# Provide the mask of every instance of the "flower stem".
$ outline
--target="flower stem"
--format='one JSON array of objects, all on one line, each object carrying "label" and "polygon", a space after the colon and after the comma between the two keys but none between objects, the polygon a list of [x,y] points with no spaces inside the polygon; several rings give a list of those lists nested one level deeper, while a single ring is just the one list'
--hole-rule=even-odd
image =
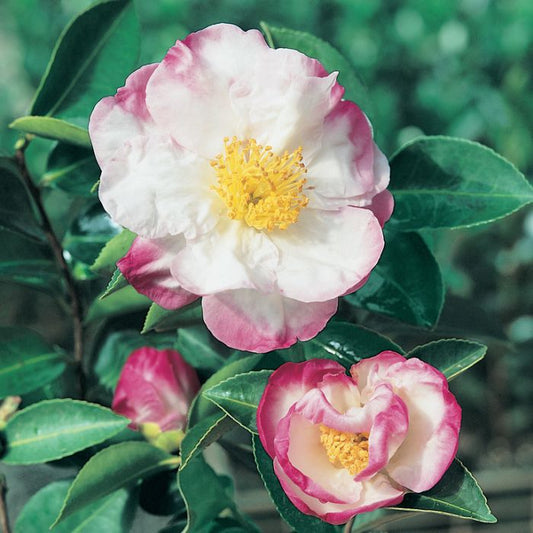
[{"label": "flower stem", "polygon": [[22,178],[32,198],[41,218],[41,227],[52,250],[55,259],[65,283],[69,297],[70,310],[72,317],[74,353],[74,361],[78,367],[80,386],[82,396],[84,395],[85,387],[85,381],[82,367],[83,347],[82,305],[73,277],[64,257],[63,248],[54,230],[49,217],[44,207],[41,194],[41,190],[34,184],[26,164],[25,151],[31,141],[28,137],[22,142],[17,144],[15,152],[15,160],[18,166]]},{"label": "flower stem", "polygon": [[4,475],[0,475],[0,526],[2,533],[10,533],[10,530],[8,516],[6,502],[5,503],[6,483]]}]

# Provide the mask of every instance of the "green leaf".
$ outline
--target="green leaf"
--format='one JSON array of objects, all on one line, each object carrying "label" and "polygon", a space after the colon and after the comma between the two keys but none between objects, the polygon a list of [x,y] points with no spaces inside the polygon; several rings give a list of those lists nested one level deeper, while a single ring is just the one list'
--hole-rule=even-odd
[{"label": "green leaf", "polygon": [[0,398],[12,395],[22,395],[34,390],[50,382],[62,373],[65,368],[66,360],[63,353],[52,347],[33,331],[24,328],[6,327],[0,327],[0,352],[2,356],[0,362]]},{"label": "green leaf", "polygon": [[114,272],[104,292],[100,297],[100,299],[103,299],[117,291],[129,285],[128,281],[118,268]]},{"label": "green leaf", "polygon": [[[134,508],[131,504],[130,494],[125,490],[120,490],[105,498],[100,499],[67,519],[53,529],[54,533],[93,533],[99,531],[107,533],[121,533],[131,530],[134,516]],[[18,516],[15,526],[14,533],[42,533],[48,530],[59,512],[62,506],[70,485],[69,479],[51,483],[40,490],[28,501]]]},{"label": "green leaf", "polygon": [[139,494],[139,505],[146,511],[151,514],[159,516],[172,515],[185,515],[186,511],[185,504],[181,496],[177,482],[177,472],[168,470],[157,473],[147,478],[142,482]]},{"label": "green leaf", "polygon": [[338,81],[345,89],[344,98],[358,104],[368,116],[372,117],[372,106],[366,89],[354,71],[353,67],[345,57],[327,42],[311,34],[286,28],[272,26],[263,22],[260,25],[267,38],[276,48],[293,48],[308,56],[318,59],[325,69],[329,72],[339,71]]},{"label": "green leaf", "polygon": [[443,373],[449,381],[472,366],[483,358],[487,350],[485,345],[475,342],[458,339],[444,339],[418,346],[408,353],[407,357],[416,357],[435,367]]},{"label": "green leaf", "polygon": [[0,241],[2,245],[0,249],[0,280],[20,284],[34,288],[55,296],[59,295],[63,292],[62,282],[49,248],[9,231],[0,230]]},{"label": "green leaf", "polygon": [[205,527],[222,514],[226,517],[228,513],[232,515],[242,523],[247,525],[250,532],[249,524],[243,520],[236,508],[232,493],[233,489],[231,480],[225,476],[218,476],[205,461],[201,455],[197,455],[187,463],[187,466],[179,471],[178,481],[181,492],[187,508],[188,523],[182,533],[189,533],[205,531]]},{"label": "green leaf", "polygon": [[99,178],[100,174],[100,169],[94,157],[92,150],[87,148],[63,143],[59,143],[52,151],[48,158],[47,165],[47,169],[40,182],[40,186],[57,188],[71,194],[84,197],[94,197],[93,189]]},{"label": "green leaf", "polygon": [[366,284],[356,292],[345,297],[350,304],[413,324],[428,327],[433,326],[438,320],[444,301],[444,287],[439,267],[433,255],[420,235],[416,232],[404,233],[389,233],[386,238],[386,246],[379,262],[372,272]]},{"label": "green leaf", "polygon": [[435,487],[423,493],[410,493],[406,494],[402,503],[393,508],[402,510],[425,511],[440,513],[487,523],[493,523],[497,521],[490,511],[485,497],[480,487],[470,472],[456,459]]},{"label": "green leaf", "polygon": [[268,380],[272,373],[271,369],[247,372],[231,377],[204,391],[203,396],[212,401],[244,428],[253,433],[257,433],[256,416],[257,409]]},{"label": "green leaf", "polygon": [[364,327],[345,322],[331,321],[324,330],[311,340],[301,343],[306,359],[326,358],[335,360],[347,368],[363,358],[371,357],[385,350],[390,350],[403,354],[402,348],[386,337]]},{"label": "green leaf", "polygon": [[0,227],[23,235],[39,241],[43,241],[44,235],[37,220],[28,191],[24,185],[17,166],[14,161],[6,157],[0,157]]},{"label": "green leaf", "polygon": [[253,435],[253,447],[256,464],[261,477],[270,496],[282,518],[296,531],[300,532],[327,533],[340,533],[343,527],[334,526],[314,517],[301,513],[290,501],[283,490],[274,472],[272,460],[264,449],[257,435]]},{"label": "green leaf", "polygon": [[94,262],[91,269],[97,272],[104,271],[113,272],[116,268],[117,261],[123,257],[128,251],[136,236],[136,235],[127,229],[123,229],[121,233],[118,234],[108,241],[101,251],[99,255]]},{"label": "green leaf", "polygon": [[176,348],[183,356],[187,362],[196,368],[204,370],[215,371],[219,369],[225,362],[226,358],[221,355],[221,353],[228,352],[227,347],[212,337],[210,333],[204,325],[194,325],[188,327],[180,328],[178,332],[178,336],[176,344]]},{"label": "green leaf", "polygon": [[151,306],[145,318],[142,333],[146,333],[150,331],[162,331],[175,330],[180,326],[192,325],[202,321],[202,310],[200,300],[197,300],[177,310],[168,310],[154,303]]},{"label": "green leaf", "polygon": [[103,320],[115,316],[144,310],[148,308],[151,302],[146,296],[136,292],[134,288],[129,285],[109,295],[103,301],[100,297],[93,301],[87,312],[85,320],[88,323],[98,320]]},{"label": "green leaf", "polygon": [[220,438],[223,435],[235,427],[233,422],[223,411],[219,411],[202,419],[196,424],[188,429],[181,444],[180,453],[182,463],[180,468],[184,468],[191,459],[198,453]]},{"label": "green leaf", "polygon": [[146,442],[129,441],[110,446],[97,453],[85,464],[71,484],[63,506],[54,524],[60,524],[64,519],[77,511],[99,499],[108,495],[117,490],[157,472],[176,467],[180,459]]},{"label": "green leaf", "polygon": [[114,94],[117,88],[123,84],[126,77],[135,67],[139,50],[139,26],[132,3],[128,0],[118,0],[98,3],[81,14],[68,25],[58,40],[31,107],[30,115],[44,115],[69,119],[83,126],[87,125],[89,115],[97,102],[104,96]]},{"label": "green leaf", "polygon": [[25,116],[17,119],[10,124],[9,127],[26,133],[87,148],[92,147],[87,129],[83,128],[60,119],[44,116]]},{"label": "green leaf", "polygon": [[203,397],[202,393],[228,378],[237,374],[247,372],[256,368],[262,361],[264,357],[262,354],[256,354],[228,363],[206,380],[197,396],[193,402],[190,409],[188,426],[191,427],[203,419],[214,413],[219,413],[220,409],[210,401]]},{"label": "green leaf", "polygon": [[7,423],[4,435],[8,451],[1,459],[8,464],[32,464],[45,462],[68,456],[95,444],[102,442],[116,434],[128,425],[129,420],[112,412],[111,410],[95,404],[71,399],[45,401],[31,405],[15,414]]},{"label": "green leaf", "polygon": [[391,158],[391,180],[389,188],[395,197],[394,214],[389,223],[396,229],[411,230],[426,228],[452,228],[472,226],[492,221],[505,216],[533,201],[533,189],[520,172],[510,163],[490,149],[477,143],[461,139],[442,137],[424,137],[407,144]]},{"label": "green leaf", "polygon": [[110,217],[104,210],[101,204],[97,203],[88,206],[80,212],[77,218],[73,221],[65,235],[62,242],[64,250],[68,252],[72,258],[87,265],[93,264],[100,251],[108,241],[121,232],[120,226],[113,222]]}]

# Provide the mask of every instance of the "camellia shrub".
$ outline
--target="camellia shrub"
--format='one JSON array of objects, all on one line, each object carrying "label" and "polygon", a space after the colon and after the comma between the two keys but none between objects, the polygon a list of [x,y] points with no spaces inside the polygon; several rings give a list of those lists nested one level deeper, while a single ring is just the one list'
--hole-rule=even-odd
[{"label": "camellia shrub", "polygon": [[[468,339],[446,338],[404,349],[368,319],[379,315],[426,330],[437,325],[444,301],[442,273],[428,243],[430,230],[476,226],[504,217],[532,201],[533,189],[514,166],[482,144],[445,136],[417,137],[388,159],[376,144],[365,108],[371,100],[347,60],[329,44],[309,34],[266,24],[249,32],[228,24],[211,25],[173,43],[161,61],[137,68],[139,28],[130,0],[99,2],[73,20],[61,35],[27,114],[10,125],[21,133],[13,154],[0,158],[3,188],[0,222],[8,253],[0,262],[2,278],[48,292],[62,303],[73,341],[56,347],[35,331],[14,325],[0,329],[0,389],[4,465],[20,465],[67,461],[77,469],[74,479],[54,481],[32,496],[16,519],[15,531],[130,531],[138,504],[148,512],[170,516],[164,531],[258,531],[258,527],[235,503],[231,480],[203,452],[215,442],[256,471],[279,514],[295,532],[367,531],[413,511],[445,514],[488,523],[496,521],[478,484],[457,457],[462,411],[447,382],[482,359],[487,347]],[[45,198],[58,189],[78,216],[62,237]],[[45,173],[36,175],[29,150],[36,136],[51,140]]]}]

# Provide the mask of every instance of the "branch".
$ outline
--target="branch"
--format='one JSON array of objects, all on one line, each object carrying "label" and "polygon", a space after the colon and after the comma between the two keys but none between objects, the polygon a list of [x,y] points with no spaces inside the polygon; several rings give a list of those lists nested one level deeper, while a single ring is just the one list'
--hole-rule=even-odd
[{"label": "branch", "polygon": [[15,159],[24,182],[33,199],[41,219],[41,226],[53,252],[55,259],[66,285],[69,297],[70,308],[72,316],[74,348],[74,360],[79,367],[81,391],[83,396],[85,388],[82,369],[83,349],[82,307],[80,298],[77,291],[73,277],[64,257],[63,248],[54,230],[43,204],[40,189],[34,184],[26,164],[25,155],[25,151],[28,146],[30,141],[27,137],[24,141],[16,146]]},{"label": "branch", "polygon": [[7,489],[6,484],[5,477],[2,475],[0,475],[0,526],[2,533],[10,533],[9,521],[8,519],[7,508],[5,500],[5,494]]}]

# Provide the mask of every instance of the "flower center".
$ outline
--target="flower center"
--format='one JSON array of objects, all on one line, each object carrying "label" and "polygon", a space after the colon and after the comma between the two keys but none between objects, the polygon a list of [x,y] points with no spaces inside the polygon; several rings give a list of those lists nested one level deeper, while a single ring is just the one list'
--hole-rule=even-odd
[{"label": "flower center", "polygon": [[308,199],[302,191],[306,180],[302,176],[308,171],[302,161],[302,148],[300,147],[290,153],[286,151],[280,156],[273,153],[271,146],[263,146],[257,143],[255,139],[239,140],[235,137],[224,139],[225,151],[210,162],[217,174],[218,184],[212,187],[223,200],[228,209],[228,216],[232,219],[243,220],[250,226],[259,230],[285,229],[298,220],[300,210],[308,204]]},{"label": "flower center", "polygon": [[368,433],[352,433],[339,431],[324,425],[320,425],[320,439],[321,443],[325,449],[330,462],[338,468],[344,468],[348,470],[350,475],[354,476],[367,467],[369,459],[368,444]]}]

